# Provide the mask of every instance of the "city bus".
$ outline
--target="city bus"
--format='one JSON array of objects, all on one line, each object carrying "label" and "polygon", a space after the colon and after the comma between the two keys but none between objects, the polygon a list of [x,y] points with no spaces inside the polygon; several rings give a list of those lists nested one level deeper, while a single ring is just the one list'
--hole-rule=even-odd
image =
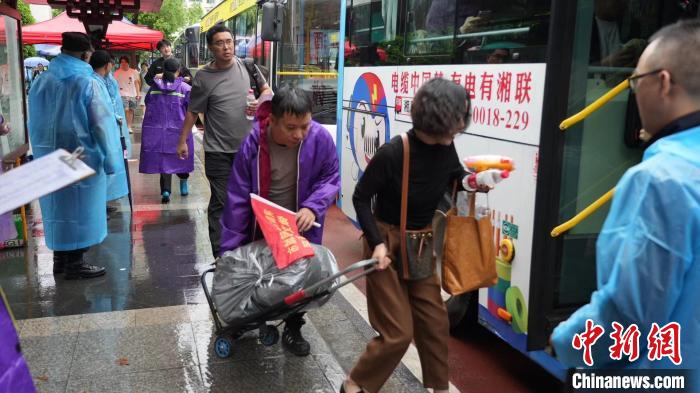
[{"label": "city bus", "polygon": [[200,23],[200,38],[199,43],[200,67],[211,60],[205,37],[206,32],[217,23],[224,23],[233,32],[236,56],[240,58],[252,58],[265,74],[273,89],[284,83],[292,83],[302,87],[312,93],[313,101],[313,118],[336,135],[336,118],[338,75],[337,71],[340,18],[340,0],[288,0],[285,5],[286,10],[283,22],[283,33],[281,42],[263,42],[260,36],[262,19],[261,5],[254,0],[225,0],[204,16]]},{"label": "city bus", "polygon": [[568,372],[552,355],[547,343],[553,329],[587,301],[596,287],[596,241],[609,207],[609,203],[560,237],[551,236],[552,229],[582,210],[610,190],[629,167],[641,161],[640,121],[632,93],[627,89],[585,120],[563,132],[559,127],[560,122],[596,100],[630,75],[650,36],[663,26],[684,18],[697,18],[697,1],[631,0],[474,0],[341,0],[340,32],[343,38],[340,66],[337,140],[342,173],[341,208],[350,219],[356,218],[351,199],[355,185],[378,148],[392,137],[411,129],[410,106],[412,98],[423,83],[434,77],[444,77],[466,88],[471,98],[471,122],[465,133],[454,140],[460,157],[489,154],[513,158],[516,169],[490,193],[477,195],[477,206],[488,207],[494,230],[494,242],[498,247],[498,285],[478,291],[475,320],[563,381]]},{"label": "city bus", "polygon": [[181,64],[187,68],[193,70],[198,68],[200,59],[199,52],[199,41],[200,37],[199,28],[199,23],[186,28],[180,36],[176,40],[174,44],[174,56],[180,60]]}]

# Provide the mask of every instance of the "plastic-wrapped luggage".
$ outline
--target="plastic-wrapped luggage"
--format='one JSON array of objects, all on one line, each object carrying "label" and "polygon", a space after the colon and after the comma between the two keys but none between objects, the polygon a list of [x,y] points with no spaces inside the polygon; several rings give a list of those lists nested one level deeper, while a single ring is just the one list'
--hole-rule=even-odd
[{"label": "plastic-wrapped luggage", "polygon": [[[338,271],[336,260],[329,250],[319,245],[312,245],[316,256],[300,260],[282,270],[278,269],[271,252],[263,239],[224,253],[217,263],[212,285],[212,298],[220,318],[228,324],[235,324],[243,319],[257,315],[279,302],[292,293],[308,287],[333,275]],[[330,295],[310,303],[306,308],[319,307],[328,300]],[[331,281],[317,289],[317,293],[331,287],[336,281]]]}]

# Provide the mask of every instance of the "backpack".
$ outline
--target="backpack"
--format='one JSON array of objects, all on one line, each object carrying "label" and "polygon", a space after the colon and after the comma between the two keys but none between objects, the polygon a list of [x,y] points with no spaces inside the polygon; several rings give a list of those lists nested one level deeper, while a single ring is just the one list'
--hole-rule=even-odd
[{"label": "backpack", "polygon": [[261,77],[259,68],[254,64],[254,59],[245,58],[247,59],[243,59],[243,63],[249,75],[250,83],[250,87],[254,92],[256,98],[260,97],[261,91],[261,86],[258,86],[257,80]]}]

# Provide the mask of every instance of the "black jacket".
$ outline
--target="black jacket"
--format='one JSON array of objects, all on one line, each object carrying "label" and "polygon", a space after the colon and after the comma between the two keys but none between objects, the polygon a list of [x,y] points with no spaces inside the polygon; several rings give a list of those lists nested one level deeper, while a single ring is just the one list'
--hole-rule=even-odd
[{"label": "black jacket", "polygon": [[[164,58],[160,57],[153,62],[149,68],[145,77],[144,76],[145,81],[148,85],[152,87],[154,78],[158,74],[163,73]],[[187,83],[191,85],[192,81],[192,76],[189,70],[185,67],[181,66],[179,76],[184,78],[189,76],[190,80]]]}]

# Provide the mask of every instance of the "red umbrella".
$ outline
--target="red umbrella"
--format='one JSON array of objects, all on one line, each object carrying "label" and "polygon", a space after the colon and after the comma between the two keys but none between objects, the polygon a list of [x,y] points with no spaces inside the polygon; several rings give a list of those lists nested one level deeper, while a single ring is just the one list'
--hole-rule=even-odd
[{"label": "red umbrella", "polygon": [[[154,50],[158,41],[162,40],[164,36],[162,32],[150,29],[146,27],[131,24],[120,21],[115,21],[108,25],[106,37],[109,43],[108,49],[113,50]],[[22,38],[23,44],[61,44],[61,33],[68,31],[86,32],[83,23],[77,19],[68,17],[66,13],[64,12],[48,21],[22,27]]]}]

